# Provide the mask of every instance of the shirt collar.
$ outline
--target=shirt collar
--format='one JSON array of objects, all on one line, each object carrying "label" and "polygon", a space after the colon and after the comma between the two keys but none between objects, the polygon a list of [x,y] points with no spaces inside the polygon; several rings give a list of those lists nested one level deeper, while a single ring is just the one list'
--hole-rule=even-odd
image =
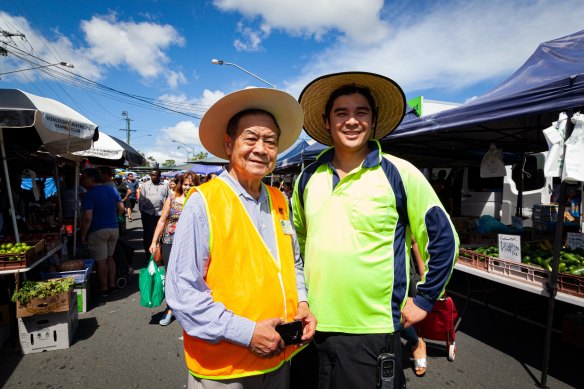
[{"label": "shirt collar", "polygon": [[[239,196],[244,197],[251,200],[256,201],[254,197],[249,194],[236,179],[227,172],[227,170],[225,170],[217,177],[222,179],[228,183],[236,193]],[[257,202],[260,203],[267,200],[267,193],[262,182],[260,189],[260,194]]]},{"label": "shirt collar", "polygon": [[[370,151],[363,162],[362,167],[367,168],[371,168],[376,166],[381,163],[382,154],[381,146],[378,140],[368,140],[368,146],[370,149]],[[332,163],[334,156],[334,147],[330,147],[322,152],[317,158],[317,161],[322,164]]]}]

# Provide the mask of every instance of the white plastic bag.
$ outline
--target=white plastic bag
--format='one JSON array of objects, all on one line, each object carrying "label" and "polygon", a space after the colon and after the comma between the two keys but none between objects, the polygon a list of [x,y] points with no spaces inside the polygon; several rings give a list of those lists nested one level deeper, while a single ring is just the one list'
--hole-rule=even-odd
[{"label": "white plastic bag", "polygon": [[480,168],[480,174],[481,178],[498,177],[502,177],[506,175],[505,167],[503,159],[502,150],[497,148],[495,144],[491,142],[490,148],[484,156]]},{"label": "white plastic bag", "polygon": [[566,113],[562,112],[560,114],[557,122],[553,122],[552,126],[542,131],[548,144],[549,151],[544,164],[544,173],[545,177],[560,177],[562,173],[564,158],[563,152],[564,148],[565,130],[568,117]]},{"label": "white plastic bag", "polygon": [[566,140],[566,152],[563,169],[562,177],[562,181],[575,182],[584,181],[584,115],[577,112],[571,119],[574,126],[573,131],[569,139]]}]

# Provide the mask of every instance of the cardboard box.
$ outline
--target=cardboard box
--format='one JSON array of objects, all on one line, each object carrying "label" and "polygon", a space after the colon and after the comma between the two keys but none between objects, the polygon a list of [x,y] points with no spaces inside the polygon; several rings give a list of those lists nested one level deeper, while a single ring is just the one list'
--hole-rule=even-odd
[{"label": "cardboard box", "polygon": [[89,303],[89,297],[91,294],[90,292],[91,290],[89,286],[89,280],[83,284],[77,285],[75,287],[75,292],[77,293],[77,297],[78,313],[86,313],[88,309]]},{"label": "cardboard box", "polygon": [[73,295],[68,311],[31,316],[18,319],[19,338],[23,354],[27,354],[69,348],[73,341],[78,328],[77,297]]},{"label": "cardboard box", "polygon": [[72,288],[69,292],[64,292],[57,295],[44,298],[34,298],[25,305],[21,304],[20,302],[16,302],[16,317],[19,318],[50,313],[51,312],[68,312],[72,298],[73,290]]}]

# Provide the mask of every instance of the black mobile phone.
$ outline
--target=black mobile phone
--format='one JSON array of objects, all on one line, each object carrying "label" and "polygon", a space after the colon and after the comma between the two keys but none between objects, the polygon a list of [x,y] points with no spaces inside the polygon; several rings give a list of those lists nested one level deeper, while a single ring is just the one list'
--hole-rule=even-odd
[{"label": "black mobile phone", "polygon": [[378,372],[377,387],[380,389],[393,389],[394,385],[395,367],[395,358],[394,354],[387,353],[383,353],[378,356]]},{"label": "black mobile phone", "polygon": [[303,332],[303,326],[302,321],[294,321],[277,325],[275,329],[279,334],[284,341],[286,345],[296,344],[303,343],[301,339]]}]

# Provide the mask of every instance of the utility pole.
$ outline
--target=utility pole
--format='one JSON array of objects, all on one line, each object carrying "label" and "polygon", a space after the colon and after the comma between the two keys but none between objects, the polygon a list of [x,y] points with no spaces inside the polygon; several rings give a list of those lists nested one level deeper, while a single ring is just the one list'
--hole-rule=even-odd
[{"label": "utility pole", "polygon": [[[8,31],[0,29],[0,35],[4,36],[5,38],[20,37],[24,39],[26,39],[25,35],[21,33],[12,33]],[[0,47],[0,55],[3,56],[8,56],[9,52],[8,51],[5,47]],[[6,44],[8,42],[0,41],[0,43]]]},{"label": "utility pole", "polygon": [[126,129],[120,129],[120,131],[126,131],[126,142],[129,146],[130,144],[130,134],[132,131],[136,132],[136,130],[131,130],[131,123],[132,119],[130,119],[129,114],[127,111],[123,111],[122,114],[123,117],[126,122]]}]

